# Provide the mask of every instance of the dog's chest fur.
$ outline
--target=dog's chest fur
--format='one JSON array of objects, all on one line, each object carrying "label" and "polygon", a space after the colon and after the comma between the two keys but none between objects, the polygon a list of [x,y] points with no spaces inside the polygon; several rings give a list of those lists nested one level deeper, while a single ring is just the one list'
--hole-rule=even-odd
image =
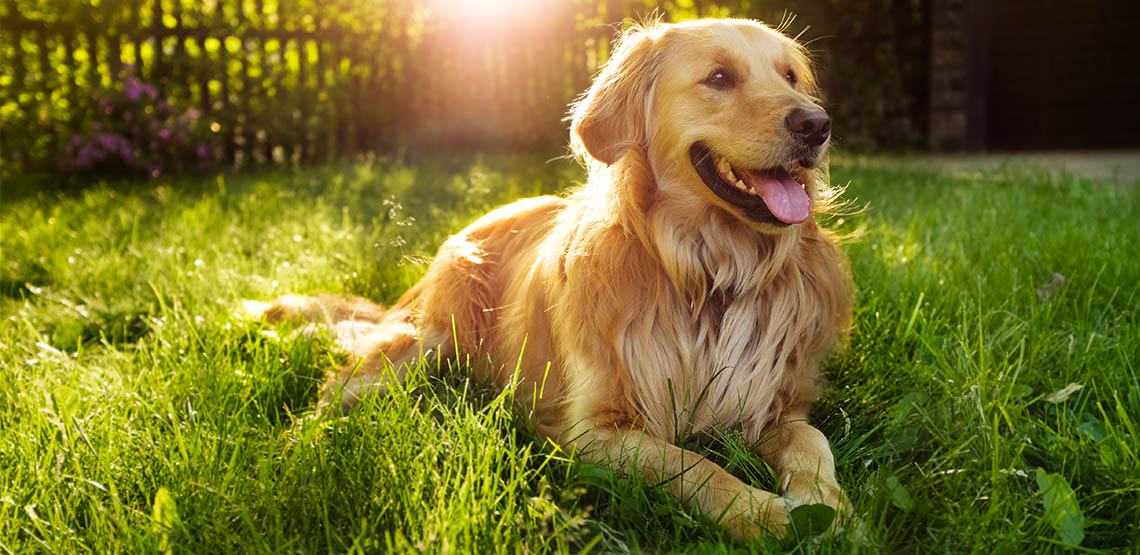
[{"label": "dog's chest fur", "polygon": [[[771,258],[790,256],[784,251],[737,251],[725,259],[708,249],[695,252],[686,269],[702,276],[674,275],[659,288],[655,302],[629,324],[622,354],[635,386],[638,408],[648,425],[664,438],[700,432],[712,426],[743,424],[746,429],[762,429],[781,415],[785,398],[803,396],[802,388],[814,386],[818,353],[836,332],[820,320],[826,309],[825,295],[818,293],[804,274]],[[703,291],[684,284],[703,285]]]}]

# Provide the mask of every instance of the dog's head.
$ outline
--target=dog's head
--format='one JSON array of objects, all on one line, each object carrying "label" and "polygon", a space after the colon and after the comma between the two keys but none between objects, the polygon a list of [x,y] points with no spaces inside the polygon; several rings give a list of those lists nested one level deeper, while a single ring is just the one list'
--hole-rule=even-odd
[{"label": "dog's head", "polygon": [[829,116],[814,100],[815,84],[810,63],[800,44],[757,21],[721,19],[631,28],[617,43],[612,56],[591,87],[572,109],[571,143],[578,152],[609,166],[631,151],[641,149],[654,175],[657,195],[690,204],[716,205],[757,229],[775,233],[808,220],[826,185],[817,170],[824,164],[831,128]]}]

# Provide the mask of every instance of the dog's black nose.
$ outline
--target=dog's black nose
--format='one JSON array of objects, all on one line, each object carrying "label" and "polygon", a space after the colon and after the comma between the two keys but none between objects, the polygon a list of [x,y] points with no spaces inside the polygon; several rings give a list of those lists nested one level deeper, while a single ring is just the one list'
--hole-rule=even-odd
[{"label": "dog's black nose", "polygon": [[819,146],[828,140],[831,128],[831,120],[827,113],[821,109],[815,108],[811,109],[797,108],[789,113],[785,120],[785,127],[794,135],[806,144],[812,146]]}]

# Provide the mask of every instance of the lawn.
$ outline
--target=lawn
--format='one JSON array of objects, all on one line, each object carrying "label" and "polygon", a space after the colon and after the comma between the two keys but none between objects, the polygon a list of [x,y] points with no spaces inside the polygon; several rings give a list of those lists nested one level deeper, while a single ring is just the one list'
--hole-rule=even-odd
[{"label": "lawn", "polygon": [[[312,414],[320,375],[338,359],[328,339],[269,329],[236,316],[239,301],[288,293],[348,292],[390,303],[419,276],[441,240],[489,208],[518,197],[558,191],[582,177],[567,161],[491,158],[345,164],[287,173],[197,178],[139,184],[94,184],[81,192],[38,194],[7,178],[2,199],[0,296],[0,553],[127,553],[607,552],[710,552],[791,550],[828,553],[935,552],[1035,553],[1086,549],[1136,553],[1140,541],[1140,188],[1009,170],[951,177],[840,158],[832,174],[862,210],[827,224],[862,236],[847,244],[858,288],[857,314],[849,345],[825,367],[831,384],[812,415],[835,449],[840,476],[861,521],[838,538],[734,545],[720,528],[687,512],[658,489],[575,461],[573,454],[539,441],[512,408],[511,398],[450,372],[412,371],[405,387],[365,402],[348,417]],[[729,431],[693,446],[759,486],[774,487],[771,472]]]}]

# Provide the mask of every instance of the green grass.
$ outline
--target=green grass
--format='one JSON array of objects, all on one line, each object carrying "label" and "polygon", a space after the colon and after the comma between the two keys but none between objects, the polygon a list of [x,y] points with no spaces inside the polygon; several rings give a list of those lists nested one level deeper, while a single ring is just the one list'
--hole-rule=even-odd
[{"label": "green grass", "polygon": [[[497,159],[472,164],[461,160],[333,166],[292,173],[200,179],[131,186],[98,185],[72,194],[23,194],[4,183],[0,291],[0,552],[355,553],[394,551],[520,552],[729,551],[1025,553],[1067,551],[1066,541],[1085,549],[1136,553],[1140,540],[1140,189],[1009,171],[956,178],[837,164],[832,174],[866,210],[830,224],[866,233],[848,246],[858,287],[856,322],[848,349],[826,366],[831,383],[813,418],[834,445],[841,479],[861,517],[861,531],[831,539],[734,545],[717,525],[691,515],[659,490],[575,461],[571,455],[537,439],[512,409],[510,398],[451,373],[412,372],[405,387],[365,402],[347,418],[311,415],[321,374],[338,359],[325,337],[306,337],[245,322],[234,313],[239,300],[287,293],[350,292],[389,302],[419,277],[439,241],[487,209],[520,196],[556,191],[582,177],[566,162]],[[732,432],[696,447],[744,478],[771,488],[770,472]],[[1084,386],[1066,398],[1054,394],[1072,382]],[[1066,281],[1038,294],[1055,272]]]}]

